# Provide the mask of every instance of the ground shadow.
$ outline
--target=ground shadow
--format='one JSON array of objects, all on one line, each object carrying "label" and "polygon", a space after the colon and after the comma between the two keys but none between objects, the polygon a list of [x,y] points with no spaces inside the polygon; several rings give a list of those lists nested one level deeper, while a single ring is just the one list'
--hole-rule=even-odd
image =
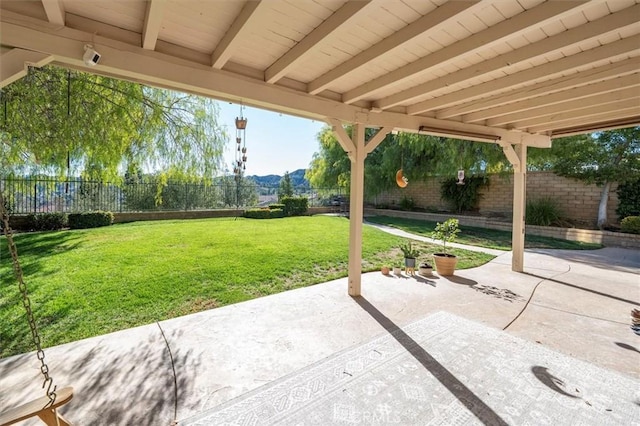
[{"label": "ground shadow", "polygon": [[433,280],[439,279],[438,277],[434,276],[424,277],[420,275],[414,275],[414,277],[413,277],[417,282],[425,284],[428,284],[434,287],[436,287],[436,281]]},{"label": "ground shadow", "polygon": [[553,391],[565,396],[573,398],[579,398],[579,396],[574,395],[567,392],[562,388],[566,388],[565,382],[559,378],[551,374],[546,367],[538,366],[533,366],[531,370],[535,377],[543,384]]},{"label": "ground shadow", "polygon": [[633,346],[630,345],[625,343],[619,342],[614,342],[615,344],[616,345],[624,349],[630,350],[635,352],[640,353],[640,350],[639,350]]},{"label": "ground shadow", "polygon": [[359,306],[372,316],[379,324],[419,362],[443,385],[475,416],[486,425],[492,425],[506,426],[508,423],[504,420],[467,387],[414,340],[392,321],[382,313],[366,299],[362,296],[358,296],[353,298]]},{"label": "ground shadow", "polygon": [[508,289],[502,289],[494,286],[478,285],[473,286],[472,288],[477,291],[481,293],[495,297],[509,302],[520,301],[524,301],[525,299],[519,295],[512,291]]},{"label": "ground shadow", "polygon": [[547,249],[527,249],[528,252],[543,254],[569,261],[583,264],[601,269],[625,272],[633,272],[632,268],[640,268],[640,261],[637,256],[632,255],[632,249],[626,249],[630,252],[629,256],[621,256],[619,251],[615,251],[615,248],[605,248],[594,250],[569,250]]},{"label": "ground shadow", "polygon": [[[144,338],[139,334],[122,334],[119,339],[103,339],[99,336],[83,342],[74,342],[73,350],[67,345],[46,349],[48,362],[57,387],[74,386],[74,396],[70,403],[61,408],[61,413],[74,424],[145,425],[167,425],[176,420],[177,410],[192,391],[185,364],[197,369],[200,362],[191,350],[181,351],[171,346],[177,336],[168,336],[168,344],[158,325],[152,324],[156,331],[149,331]],[[16,386],[3,389],[4,398],[0,398],[0,405],[17,406],[17,401],[26,401],[41,395],[39,371],[31,371],[35,354],[30,353],[0,360],[0,377],[18,374],[25,378]]]},{"label": "ground shadow", "polygon": [[450,276],[446,276],[445,278],[452,282],[456,284],[471,286],[477,285],[478,283],[479,282],[469,279],[458,276],[452,275]]},{"label": "ground shadow", "polygon": [[573,284],[567,282],[554,279],[542,276],[527,272],[521,272],[524,274],[544,280],[549,281],[560,284],[570,287],[588,292],[616,300],[634,305],[640,305],[640,302],[619,297],[609,294],[598,291]]}]

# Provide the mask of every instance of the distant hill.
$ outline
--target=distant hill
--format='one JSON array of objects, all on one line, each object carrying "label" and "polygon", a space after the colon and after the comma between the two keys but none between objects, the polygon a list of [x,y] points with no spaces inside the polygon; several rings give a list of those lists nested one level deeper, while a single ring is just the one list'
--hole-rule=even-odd
[{"label": "distant hill", "polygon": [[[280,183],[283,176],[270,174],[272,175],[261,176],[253,175],[247,177],[253,180],[260,186],[277,187]],[[305,179],[305,175],[306,169],[299,169],[289,173],[292,183],[293,187],[308,187],[310,186],[309,182]]]}]

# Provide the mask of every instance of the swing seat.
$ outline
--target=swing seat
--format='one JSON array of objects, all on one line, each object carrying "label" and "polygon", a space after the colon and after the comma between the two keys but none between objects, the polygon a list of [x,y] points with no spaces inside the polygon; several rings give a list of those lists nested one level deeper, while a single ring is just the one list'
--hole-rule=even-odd
[{"label": "swing seat", "polygon": [[51,400],[46,396],[36,399],[14,408],[0,414],[0,426],[6,426],[37,416],[47,425],[52,426],[70,426],[70,423],[63,418],[57,411],[57,408],[69,402],[73,396],[73,387],[66,387],[56,392],[56,398],[54,404],[48,405]]}]

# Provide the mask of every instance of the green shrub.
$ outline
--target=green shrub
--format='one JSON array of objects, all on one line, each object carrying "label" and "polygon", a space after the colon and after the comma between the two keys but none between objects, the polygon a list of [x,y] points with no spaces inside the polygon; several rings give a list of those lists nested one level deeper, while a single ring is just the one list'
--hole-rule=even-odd
[{"label": "green shrub", "polygon": [[458,185],[458,180],[455,178],[448,179],[441,182],[441,199],[448,203],[453,210],[458,213],[465,211],[471,211],[477,208],[477,205],[480,199],[480,188],[489,185],[489,179],[485,177],[472,176],[465,178],[464,185]]},{"label": "green shrub", "polygon": [[399,204],[400,209],[403,210],[407,211],[411,211],[415,210],[415,202],[412,197],[408,197],[404,196],[401,200]]},{"label": "green shrub", "polygon": [[526,207],[526,224],[542,226],[549,226],[557,224],[562,220],[562,213],[555,200],[548,198],[543,198],[541,199],[528,201]]},{"label": "green shrub", "polygon": [[268,208],[273,211],[274,210],[280,209],[283,210],[285,209],[285,205],[279,203],[269,204]]},{"label": "green shrub", "polygon": [[266,209],[250,209],[245,211],[244,215],[246,218],[257,219],[269,219],[271,216],[271,212],[268,208]]},{"label": "green shrub", "polygon": [[93,212],[77,213],[69,214],[68,219],[69,227],[72,229],[83,229],[110,226],[113,222],[113,213],[102,211],[95,211]]},{"label": "green shrub", "polygon": [[308,210],[308,199],[305,197],[284,197],[280,200],[284,205],[284,212],[285,216],[301,216],[306,214]]},{"label": "green shrub", "polygon": [[280,208],[275,208],[277,209],[270,209],[270,217],[273,218],[283,218],[284,216],[284,210]]},{"label": "green shrub", "polygon": [[621,222],[621,231],[627,233],[640,234],[640,216],[629,216],[624,218]]},{"label": "green shrub", "polygon": [[628,181],[619,185],[617,192],[619,203],[616,212],[619,218],[622,219],[631,216],[640,216],[640,178]]},{"label": "green shrub", "polygon": [[29,214],[26,219],[26,229],[31,230],[39,231],[58,230],[67,227],[68,224],[67,217],[64,213],[39,213],[37,214]]}]

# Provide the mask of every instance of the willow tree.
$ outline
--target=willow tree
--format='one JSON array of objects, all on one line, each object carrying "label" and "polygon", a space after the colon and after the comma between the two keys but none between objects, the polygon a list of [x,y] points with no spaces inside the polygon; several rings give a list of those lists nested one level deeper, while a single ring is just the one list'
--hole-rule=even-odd
[{"label": "willow tree", "polygon": [[226,136],[224,130],[217,122],[218,106],[211,99],[149,87],[134,83],[81,72],[48,66],[40,69],[31,68],[27,76],[2,89],[0,107],[0,164],[3,174],[45,173],[81,175],[88,178],[107,180],[119,179],[126,171],[142,169],[155,170],[185,179],[191,176],[214,176],[219,170]]},{"label": "willow tree", "polygon": [[[409,133],[388,134],[383,141],[365,160],[365,193],[369,196],[373,196],[394,186],[396,173],[401,167],[409,180],[423,180],[432,176],[454,176],[461,167],[469,174],[477,174],[496,173],[511,170],[511,166],[506,159],[500,146],[492,144],[466,141]],[[315,153],[306,176],[314,187],[329,187],[337,185],[348,191],[350,174],[350,161],[329,127],[324,127],[318,135],[320,150]],[[366,138],[370,137],[374,130],[367,129]],[[351,129],[347,127],[347,133],[351,134]]]}]

